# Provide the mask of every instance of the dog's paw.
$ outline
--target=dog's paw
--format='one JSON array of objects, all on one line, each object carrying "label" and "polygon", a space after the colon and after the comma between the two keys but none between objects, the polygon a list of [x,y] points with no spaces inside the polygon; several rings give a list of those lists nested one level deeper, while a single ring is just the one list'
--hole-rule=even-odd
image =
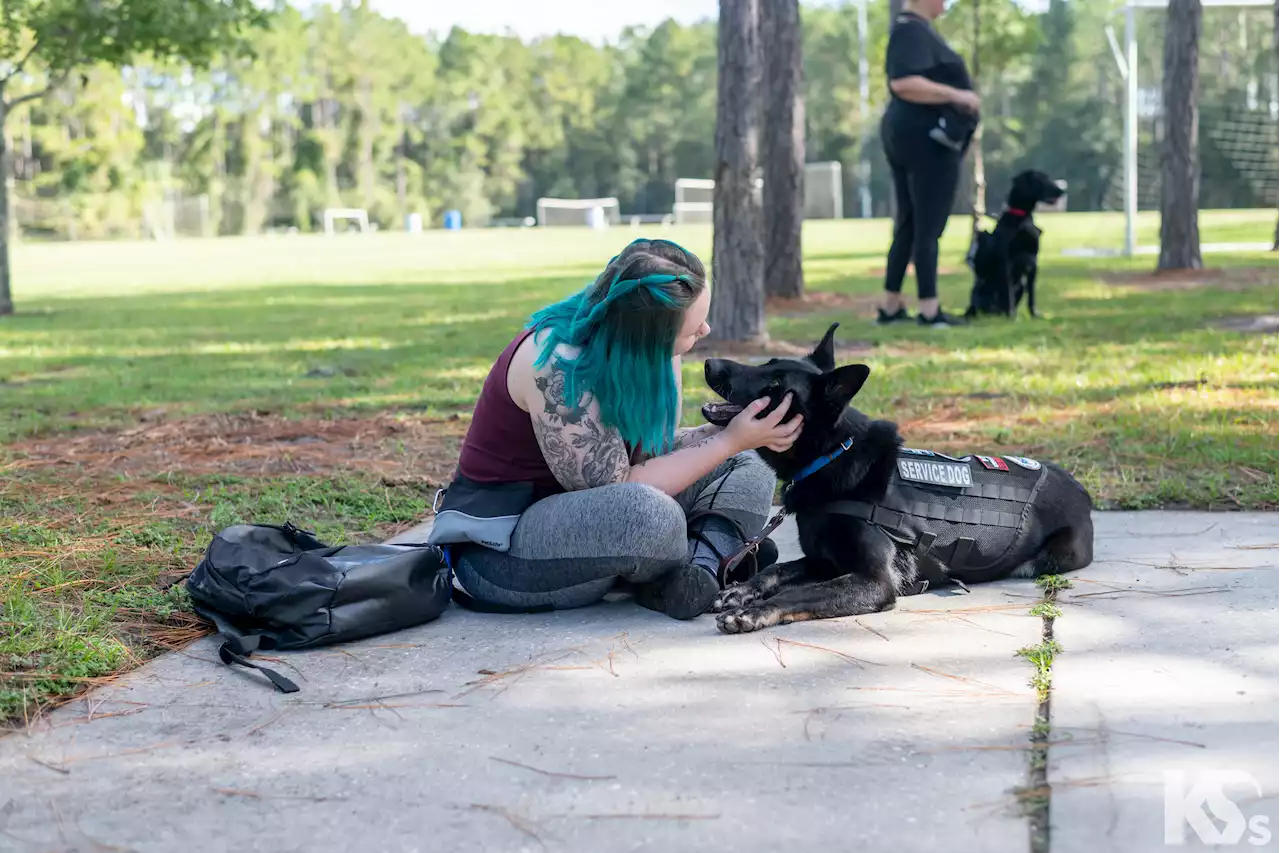
[{"label": "dog's paw", "polygon": [[710,607],[710,613],[721,613],[725,611],[741,609],[760,599],[761,593],[749,583],[740,583],[729,587],[719,593]]},{"label": "dog's paw", "polygon": [[781,612],[777,607],[761,606],[743,608],[721,613],[717,618],[717,628],[722,632],[731,634],[752,632],[778,624],[781,620]]}]

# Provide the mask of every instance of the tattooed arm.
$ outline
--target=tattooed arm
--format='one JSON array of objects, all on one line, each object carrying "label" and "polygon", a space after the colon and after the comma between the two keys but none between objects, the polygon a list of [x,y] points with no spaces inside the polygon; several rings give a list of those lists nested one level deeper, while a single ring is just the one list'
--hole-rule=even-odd
[{"label": "tattooed arm", "polygon": [[691,446],[703,440],[714,436],[723,431],[723,427],[708,423],[697,427],[683,428],[677,431],[674,449],[677,450]]},{"label": "tattooed arm", "polygon": [[588,399],[581,408],[570,408],[565,398],[563,372],[549,363],[535,373],[536,394],[528,400],[534,432],[551,471],[566,490],[572,491],[624,482],[646,483],[672,495],[680,493],[739,450],[719,428],[685,430],[680,434],[675,451],[631,466],[626,445],[617,430],[603,425],[596,401]]},{"label": "tattooed arm", "polygon": [[[697,427],[681,428],[677,430],[671,452],[694,446],[706,439],[710,438],[723,431],[723,427],[707,423]],[[647,454],[641,454],[640,459],[644,461],[659,458],[659,455]]]}]

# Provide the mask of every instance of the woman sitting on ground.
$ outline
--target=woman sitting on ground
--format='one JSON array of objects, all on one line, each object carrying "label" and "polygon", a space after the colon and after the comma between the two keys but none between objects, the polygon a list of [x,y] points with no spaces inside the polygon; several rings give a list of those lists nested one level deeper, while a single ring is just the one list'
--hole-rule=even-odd
[{"label": "woman sitting on ground", "polygon": [[768,400],[757,401],[724,429],[711,425],[678,430],[681,402],[681,357],[708,333],[709,289],[700,259],[670,241],[637,240],[625,248],[586,289],[535,314],[528,327],[505,348],[485,381],[459,460],[459,477],[482,486],[533,482],[535,502],[519,517],[506,552],[468,543],[452,548],[457,581],[472,597],[490,604],[520,608],[575,608],[601,600],[620,579],[632,583],[637,602],[681,620],[704,612],[719,591],[718,570],[721,557],[734,552],[767,521],[775,485],[773,473],[752,450],[765,446],[781,451],[791,446],[802,428],[799,416],[784,422],[790,399],[762,418]]}]

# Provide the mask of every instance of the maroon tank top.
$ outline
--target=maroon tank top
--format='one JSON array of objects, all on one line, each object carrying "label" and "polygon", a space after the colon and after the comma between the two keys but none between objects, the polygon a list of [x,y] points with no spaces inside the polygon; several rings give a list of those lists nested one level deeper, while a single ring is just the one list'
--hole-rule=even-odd
[{"label": "maroon tank top", "polygon": [[540,498],[564,491],[548,467],[533,430],[530,414],[522,410],[511,398],[507,385],[509,367],[516,350],[534,331],[526,330],[509,344],[498,358],[486,379],[474,410],[472,421],[461,448],[458,470],[465,477],[479,483],[534,482],[536,498]]}]

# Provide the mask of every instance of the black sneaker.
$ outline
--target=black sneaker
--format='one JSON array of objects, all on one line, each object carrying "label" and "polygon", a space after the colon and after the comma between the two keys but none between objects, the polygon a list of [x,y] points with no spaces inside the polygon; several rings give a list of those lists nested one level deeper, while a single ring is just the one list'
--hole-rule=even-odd
[{"label": "black sneaker", "polygon": [[900,307],[897,311],[891,314],[887,313],[883,308],[877,308],[877,314],[876,325],[888,325],[897,322],[909,321],[912,317],[907,311],[905,307]]},{"label": "black sneaker", "polygon": [[920,326],[925,326],[935,328],[944,328],[956,326],[966,326],[968,321],[963,318],[947,314],[940,308],[933,317],[926,318],[923,314],[917,315],[917,321]]},{"label": "black sneaker", "polygon": [[635,585],[633,594],[635,602],[648,609],[662,612],[677,620],[693,619],[707,610],[720,591],[719,582],[713,574],[701,566],[689,563],[654,581]]}]

